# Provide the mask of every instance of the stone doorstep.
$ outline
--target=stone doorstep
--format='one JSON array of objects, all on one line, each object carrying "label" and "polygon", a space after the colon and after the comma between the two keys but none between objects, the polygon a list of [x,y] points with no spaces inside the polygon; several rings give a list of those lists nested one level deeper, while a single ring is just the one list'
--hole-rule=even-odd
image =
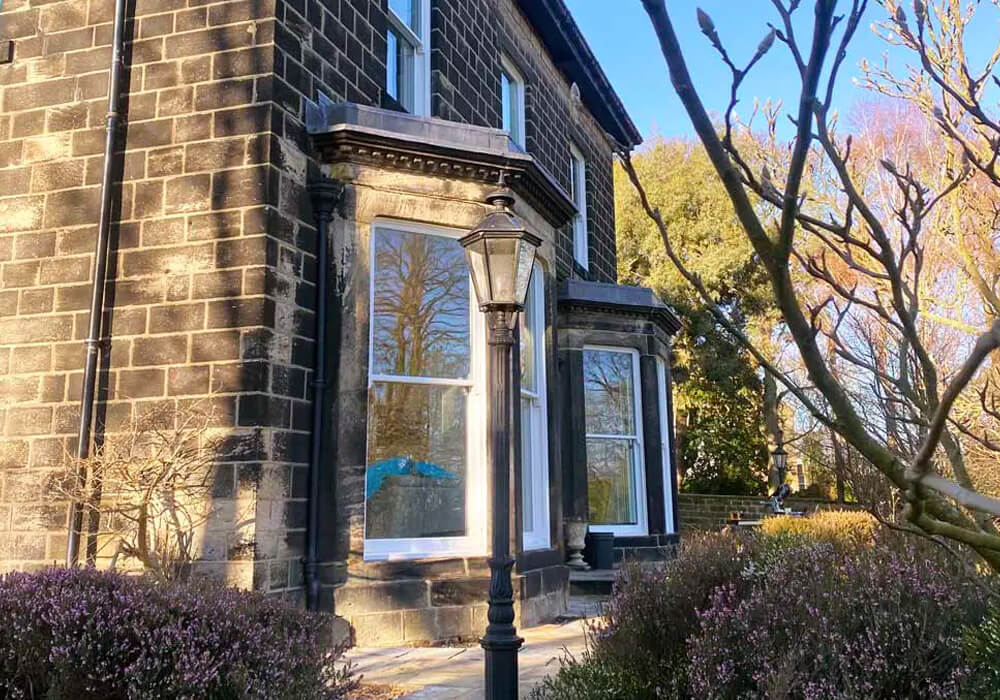
[{"label": "stone doorstep", "polygon": [[620,570],[617,565],[612,569],[573,570],[570,574],[570,591],[571,599],[578,596],[600,596],[605,598],[610,595],[613,584]]}]

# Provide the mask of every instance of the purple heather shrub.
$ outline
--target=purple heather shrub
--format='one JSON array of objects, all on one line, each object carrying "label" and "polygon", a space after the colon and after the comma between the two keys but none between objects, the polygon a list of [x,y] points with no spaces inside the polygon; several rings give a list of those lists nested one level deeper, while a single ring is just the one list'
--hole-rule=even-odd
[{"label": "purple heather shrub", "polygon": [[716,533],[692,533],[684,537],[680,556],[659,567],[631,565],[622,569],[601,617],[590,625],[588,650],[578,658],[566,658],[557,676],[536,690],[534,697],[549,700],[586,700],[590,698],[626,698],[633,700],[688,697],[686,646],[687,638],[699,628],[698,611],[707,605],[715,588],[734,580],[740,580],[740,572],[750,564],[761,546],[758,538]]},{"label": "purple heather shrub", "polygon": [[718,588],[700,614],[700,630],[688,641],[688,663],[692,696],[709,699],[746,698],[782,698],[812,700],[843,698],[958,698],[970,673],[963,650],[964,627],[982,618],[984,590],[938,561],[907,547],[860,548],[844,554],[827,543],[799,543],[772,551],[741,574],[753,584],[749,587],[732,582]]},{"label": "purple heather shrub", "polygon": [[[629,566],[622,571],[606,608],[607,617],[592,623],[587,652],[575,657],[566,655],[558,672],[533,691],[533,700],[656,700],[667,699],[870,700],[905,698],[985,698],[993,695],[969,694],[973,676],[989,681],[979,661],[974,669],[962,644],[985,615],[986,581],[975,581],[967,568],[947,558],[939,548],[879,530],[866,530],[864,537],[819,536],[812,530],[773,533],[686,534],[679,558],[658,568]],[[990,655],[990,645],[977,643],[982,655]]]},{"label": "purple heather shrub", "polygon": [[274,598],[233,589],[155,583],[145,579],[91,569],[52,569],[34,573],[11,573],[0,578],[0,692],[10,699],[69,698],[80,700],[208,699],[213,700],[288,700],[302,698],[345,699],[356,685],[349,669],[336,664],[344,649],[325,643],[331,637],[329,618],[292,608]]}]

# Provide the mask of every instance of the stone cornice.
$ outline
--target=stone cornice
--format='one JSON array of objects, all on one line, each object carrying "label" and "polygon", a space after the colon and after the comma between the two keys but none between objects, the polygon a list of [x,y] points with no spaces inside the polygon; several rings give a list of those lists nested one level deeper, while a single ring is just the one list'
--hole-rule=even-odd
[{"label": "stone cornice", "polygon": [[572,220],[577,211],[570,197],[529,154],[515,150],[504,132],[436,120],[422,119],[354,105],[336,105],[327,109],[320,122],[311,124],[309,129],[322,163],[352,162],[389,169],[422,173],[497,185],[502,171],[506,185],[556,228]]},{"label": "stone cornice", "polygon": [[675,335],[682,327],[680,320],[651,290],[641,287],[592,282],[582,280],[566,279],[560,286],[558,293],[558,306],[561,311],[582,311],[590,313],[605,313],[618,316],[629,315],[640,318],[647,318],[655,323],[669,335]]}]

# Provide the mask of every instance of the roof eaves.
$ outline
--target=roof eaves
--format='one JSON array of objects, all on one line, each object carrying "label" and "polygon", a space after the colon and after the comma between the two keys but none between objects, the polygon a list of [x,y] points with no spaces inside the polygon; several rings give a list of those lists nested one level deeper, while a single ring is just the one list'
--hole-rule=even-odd
[{"label": "roof eaves", "polygon": [[[517,0],[518,5],[546,43],[558,66],[580,85],[581,92],[595,100],[589,104],[599,121],[614,139],[627,148],[633,148],[642,142],[642,137],[593,53],[563,0]],[[562,49],[569,51],[567,57]]]}]

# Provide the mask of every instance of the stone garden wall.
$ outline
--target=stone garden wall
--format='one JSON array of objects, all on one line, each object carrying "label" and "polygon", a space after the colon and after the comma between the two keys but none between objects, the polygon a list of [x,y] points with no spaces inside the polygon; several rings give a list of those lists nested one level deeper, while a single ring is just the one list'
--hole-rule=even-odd
[{"label": "stone garden wall", "polygon": [[[681,531],[700,530],[717,530],[723,527],[730,513],[737,511],[742,513],[744,519],[757,519],[763,517],[768,510],[762,503],[766,498],[725,495],[709,495],[682,493],[678,497],[679,518]],[[858,509],[857,505],[810,499],[797,499],[793,497],[785,501],[786,507],[807,512],[822,510]]]}]

